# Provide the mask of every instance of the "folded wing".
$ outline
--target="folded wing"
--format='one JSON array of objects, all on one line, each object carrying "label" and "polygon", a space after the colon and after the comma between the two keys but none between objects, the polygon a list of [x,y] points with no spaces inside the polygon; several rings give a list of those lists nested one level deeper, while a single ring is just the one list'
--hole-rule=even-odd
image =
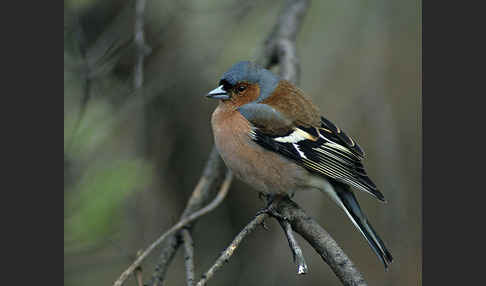
[{"label": "folded wing", "polygon": [[368,193],[380,200],[385,201],[384,197],[367,175],[362,162],[364,152],[357,142],[347,135],[341,129],[322,116],[320,126],[309,126],[297,125],[294,120],[268,105],[259,103],[250,103],[239,108],[240,113],[251,123],[253,128],[249,135],[258,144],[268,150],[275,152],[292,160],[311,172],[351,186]]}]

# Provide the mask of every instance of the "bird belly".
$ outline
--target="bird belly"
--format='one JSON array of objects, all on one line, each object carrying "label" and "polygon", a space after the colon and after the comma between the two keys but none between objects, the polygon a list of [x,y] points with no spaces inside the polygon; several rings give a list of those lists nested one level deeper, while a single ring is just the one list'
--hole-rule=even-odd
[{"label": "bird belly", "polygon": [[276,153],[265,149],[252,141],[249,135],[251,128],[247,120],[236,111],[236,114],[229,116],[223,120],[217,120],[218,115],[217,110],[213,116],[213,129],[216,147],[225,163],[227,167],[233,171],[236,177],[253,187],[256,190],[268,194],[292,194],[297,190],[305,188],[308,184],[310,173],[295,163]]}]

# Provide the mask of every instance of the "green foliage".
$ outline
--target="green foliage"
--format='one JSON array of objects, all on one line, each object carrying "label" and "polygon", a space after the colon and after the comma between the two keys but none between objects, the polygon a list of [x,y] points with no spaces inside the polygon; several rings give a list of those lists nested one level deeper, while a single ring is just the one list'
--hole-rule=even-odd
[{"label": "green foliage", "polygon": [[111,138],[113,130],[113,120],[110,120],[110,116],[114,116],[109,104],[104,100],[93,100],[86,109],[85,113],[77,126],[79,114],[72,112],[65,115],[64,122],[64,131],[65,153],[71,158],[84,158],[91,155],[98,150],[103,147],[103,143],[107,140]]},{"label": "green foliage", "polygon": [[122,217],[121,212],[123,206],[129,196],[147,186],[151,179],[151,167],[145,162],[141,160],[126,160],[117,162],[109,166],[97,169],[91,169],[86,172],[74,189],[66,193],[65,200],[65,212],[64,232],[65,234],[65,250],[73,250],[86,249],[104,241],[118,228]]}]

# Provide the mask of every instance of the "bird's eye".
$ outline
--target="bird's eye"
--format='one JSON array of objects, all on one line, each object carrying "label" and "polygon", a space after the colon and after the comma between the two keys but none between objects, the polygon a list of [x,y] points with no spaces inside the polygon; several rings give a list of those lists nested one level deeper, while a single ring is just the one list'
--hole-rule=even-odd
[{"label": "bird's eye", "polygon": [[246,88],[247,87],[243,85],[239,85],[241,86],[238,86],[237,90],[239,91],[237,92],[243,92]]}]

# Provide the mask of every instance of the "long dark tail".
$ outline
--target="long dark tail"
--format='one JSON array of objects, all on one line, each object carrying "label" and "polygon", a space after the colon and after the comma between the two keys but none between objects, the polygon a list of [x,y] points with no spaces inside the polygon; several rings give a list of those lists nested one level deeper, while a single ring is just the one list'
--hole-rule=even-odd
[{"label": "long dark tail", "polygon": [[372,249],[379,258],[383,262],[386,271],[388,269],[388,265],[394,260],[391,254],[387,249],[385,245],[373,228],[362,211],[356,198],[351,190],[349,190],[348,186],[340,185],[341,184],[333,186],[335,190],[337,197],[338,203],[341,203],[341,207],[345,210],[346,213],[353,223],[358,229],[366,239]]}]

